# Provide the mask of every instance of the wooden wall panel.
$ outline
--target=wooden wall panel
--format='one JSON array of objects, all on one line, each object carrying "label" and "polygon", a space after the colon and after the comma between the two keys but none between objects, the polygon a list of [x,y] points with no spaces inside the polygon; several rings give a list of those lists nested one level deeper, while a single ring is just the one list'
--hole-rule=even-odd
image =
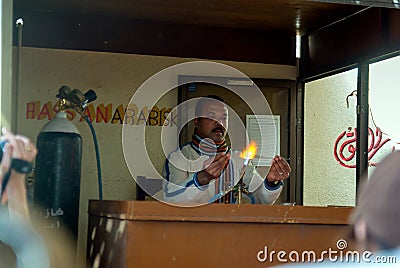
[{"label": "wooden wall panel", "polygon": [[95,15],[83,15],[66,13],[44,12],[21,10],[15,10],[14,18],[23,17],[25,22],[23,32],[23,46],[49,48],[70,49],[151,55],[197,58],[278,64],[295,65],[295,41],[293,37],[284,34],[267,32],[260,30],[252,30],[173,23],[139,20],[124,18]]},{"label": "wooden wall panel", "polygon": [[397,46],[400,50],[400,10],[396,9],[393,9],[389,11],[389,45],[392,46]]},{"label": "wooden wall panel", "polygon": [[381,42],[381,13],[379,9],[372,9],[337,23],[318,30],[306,36],[303,41],[304,50],[303,51],[301,69],[301,77],[308,77],[330,71],[336,68],[349,65],[356,63],[358,58],[365,57],[378,49]]},{"label": "wooden wall panel", "polygon": [[395,9],[391,10],[376,8],[371,8],[344,20],[308,34],[302,38],[302,54],[300,72],[301,79],[306,79],[342,68],[357,64],[359,62],[400,50],[400,33],[399,35],[400,21],[399,17],[400,10]]}]

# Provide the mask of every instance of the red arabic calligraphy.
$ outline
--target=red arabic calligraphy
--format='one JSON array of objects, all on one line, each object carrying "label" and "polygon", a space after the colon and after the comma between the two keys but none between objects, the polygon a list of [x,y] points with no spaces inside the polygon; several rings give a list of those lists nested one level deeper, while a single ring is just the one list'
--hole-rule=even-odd
[{"label": "red arabic calligraphy", "polygon": [[[348,163],[353,160],[355,156],[356,152],[356,141],[357,137],[356,133],[357,129],[350,128],[346,131],[343,131],[338,137],[335,142],[334,149],[334,154],[335,158],[339,164],[345,167],[350,168],[356,168],[356,164]],[[382,131],[378,128],[374,131],[370,128],[368,128],[368,160],[370,160],[384,144],[391,140],[390,138],[382,139]]]}]

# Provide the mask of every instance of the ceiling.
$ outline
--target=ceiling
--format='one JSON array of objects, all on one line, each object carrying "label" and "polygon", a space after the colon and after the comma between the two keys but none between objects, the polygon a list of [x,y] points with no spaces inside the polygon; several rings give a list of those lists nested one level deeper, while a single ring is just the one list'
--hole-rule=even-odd
[{"label": "ceiling", "polygon": [[297,33],[304,34],[340,20],[367,8],[367,6],[298,0],[261,0],[252,1],[244,0],[111,0],[35,0],[33,5],[31,0],[14,0],[14,9],[20,10],[62,14],[70,14],[95,15],[151,21],[221,27],[245,29],[253,29],[271,32],[279,32],[293,35]]},{"label": "ceiling", "polygon": [[[322,70],[321,64],[328,69],[338,68],[336,63],[340,61],[340,66],[354,63],[355,59],[369,57],[377,51],[381,54],[397,50],[400,39],[400,9],[395,8],[393,0],[210,0],[24,0],[13,0],[15,18],[24,18],[22,45],[26,47],[90,51],[189,58],[290,65],[296,65],[296,34],[302,35],[302,62],[309,62],[306,69]],[[15,26],[13,37],[16,46],[18,33]],[[325,58],[330,56],[330,62]]]}]

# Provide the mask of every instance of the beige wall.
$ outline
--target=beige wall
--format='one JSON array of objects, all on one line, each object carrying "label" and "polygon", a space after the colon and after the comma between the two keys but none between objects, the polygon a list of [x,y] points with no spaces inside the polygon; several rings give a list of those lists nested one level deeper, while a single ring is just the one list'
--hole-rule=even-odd
[{"label": "beige wall", "polygon": [[[18,109],[18,132],[27,136],[35,141],[40,130],[48,120],[44,119],[27,119],[27,103],[34,101],[41,101],[40,110],[45,102],[51,101],[54,105],[56,100],[55,96],[60,86],[65,85],[85,91],[92,88],[97,94],[98,99],[94,102],[94,106],[112,104],[114,109],[121,104],[126,106],[137,88],[147,79],[157,72],[169,66],[195,59],[190,59],[152,56],[134,55],[46,49],[22,48],[19,104]],[[103,189],[104,199],[130,200],[134,198],[134,181],[126,166],[123,155],[121,141],[122,124],[103,123],[94,123],[99,143],[103,177]],[[83,158],[81,183],[78,249],[81,257],[85,255],[87,223],[87,211],[88,199],[98,199],[96,163],[93,142],[89,128],[85,122],[79,122],[79,116],[73,121],[82,135],[83,145]],[[236,68],[253,78],[296,79],[296,68],[292,66],[284,66],[261,64],[229,62],[222,62]],[[176,91],[173,91],[163,99],[161,106],[173,108],[177,102]],[[155,164],[161,168],[164,156],[156,152],[160,142],[156,140],[153,144],[152,153]],[[153,127],[152,135],[156,137],[160,127]],[[204,70],[204,75],[215,75],[223,76],[223,74],[211,74]],[[146,170],[136,171],[146,176]],[[177,81],[177,77],[170,78]]]}]

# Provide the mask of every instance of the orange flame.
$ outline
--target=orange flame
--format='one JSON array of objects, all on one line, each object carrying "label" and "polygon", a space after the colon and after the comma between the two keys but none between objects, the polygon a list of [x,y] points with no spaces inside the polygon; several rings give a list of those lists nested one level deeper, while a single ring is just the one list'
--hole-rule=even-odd
[{"label": "orange flame", "polygon": [[240,153],[240,157],[244,159],[253,159],[255,157],[257,150],[257,146],[255,142],[253,141],[251,141],[249,145]]}]

